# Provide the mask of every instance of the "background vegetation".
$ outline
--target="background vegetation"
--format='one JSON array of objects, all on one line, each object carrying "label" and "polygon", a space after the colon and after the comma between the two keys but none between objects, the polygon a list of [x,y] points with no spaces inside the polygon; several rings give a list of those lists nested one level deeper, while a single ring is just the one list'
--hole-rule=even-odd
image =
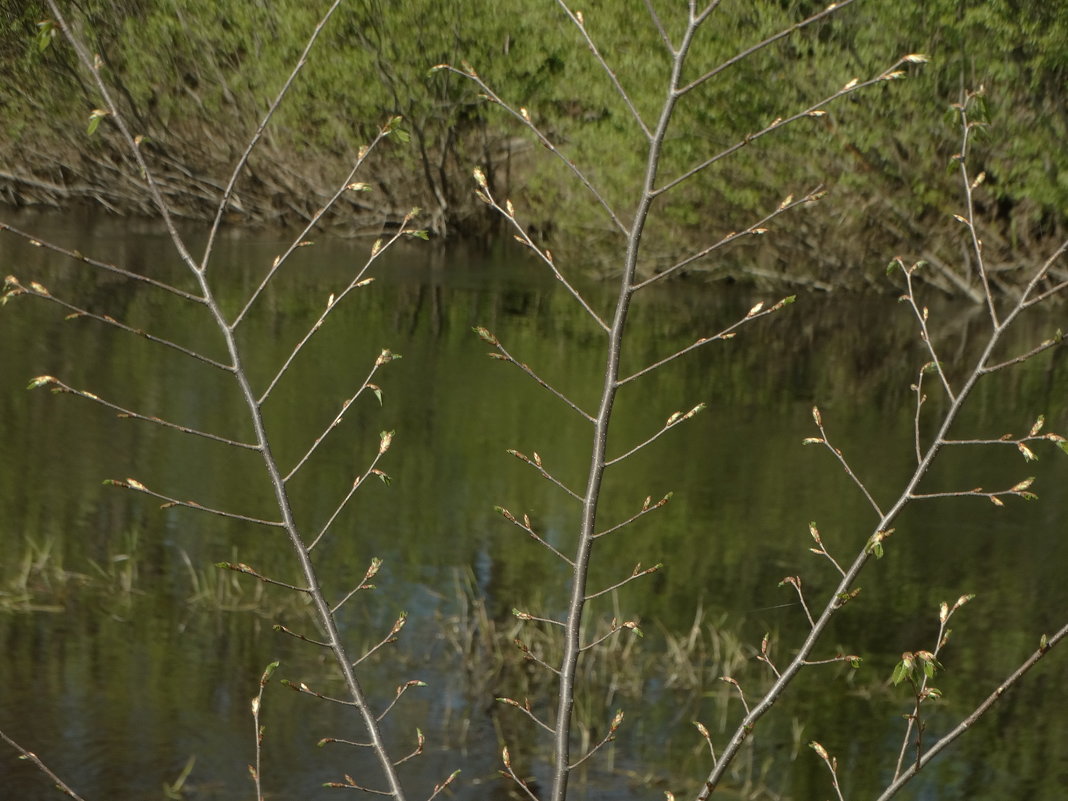
[{"label": "background vegetation", "polygon": [[[783,186],[801,192],[821,183],[833,190],[823,212],[717,266],[721,274],[777,278],[822,286],[871,284],[890,251],[934,262],[930,280],[953,292],[966,268],[955,245],[935,246],[955,198],[954,174],[942,169],[957,143],[947,108],[967,88],[986,87],[984,115],[996,122],[973,171],[986,171],[987,259],[996,280],[1006,278],[1035,244],[1064,230],[1068,205],[1068,150],[1051,144],[1068,140],[1064,89],[1068,72],[1068,5],[1030,0],[934,0],[901,4],[861,2],[734,66],[678,115],[665,156],[666,172],[758,128],[812,96],[882,70],[905,52],[928,53],[932,62],[909,82],[854,97],[822,118],[755,145],[679,190],[646,243],[646,273],[676,256],[732,212],[754,213],[779,198]],[[608,268],[596,244],[609,233],[554,163],[533,159],[535,148],[466,82],[428,67],[463,55],[501,95],[528,108],[535,121],[579,163],[596,165],[591,176],[617,202],[644,149],[613,100],[613,89],[565,19],[546,23],[542,4],[521,0],[363,1],[345,5],[318,45],[329,57],[312,59],[253,161],[232,208],[232,221],[279,221],[310,216],[328,194],[331,180],[384,118],[403,114],[413,140],[375,165],[376,192],[346,199],[333,222],[346,230],[378,229],[399,219],[417,197],[436,234],[486,235],[499,223],[470,197],[470,166],[480,163],[494,191],[522,203],[539,234],[560,251],[580,243],[593,268]],[[299,52],[318,11],[300,0],[200,2],[196,0],[85,0],[86,37],[107,62],[106,76],[115,83],[178,212],[197,217],[210,213],[217,190],[211,177],[224,174]],[[108,125],[92,137],[69,123],[72,108],[87,116],[101,103],[78,75],[69,50],[50,46],[42,3],[0,0],[0,117],[0,197],[14,203],[61,203],[84,197],[119,211],[152,211],[134,168],[107,145]],[[658,105],[667,62],[644,12],[621,0],[591,0],[583,9],[589,30],[642,111]],[[820,4],[795,0],[726,3],[694,52],[692,75],[819,8]],[[830,254],[820,245],[832,237],[843,245]],[[817,252],[818,267],[799,265]]]}]

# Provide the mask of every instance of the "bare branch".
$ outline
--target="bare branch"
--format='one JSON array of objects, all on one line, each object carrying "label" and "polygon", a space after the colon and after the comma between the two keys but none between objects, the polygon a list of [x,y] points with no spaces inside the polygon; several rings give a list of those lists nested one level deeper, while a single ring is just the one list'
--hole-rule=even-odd
[{"label": "bare branch", "polygon": [[665,47],[672,56],[676,55],[675,50],[670,40],[670,38],[657,13],[652,3],[652,0],[644,0],[645,4],[653,23],[657,30]]},{"label": "bare branch", "polygon": [[477,326],[472,329],[482,340],[492,345],[497,349],[498,353],[489,355],[494,358],[513,364],[525,373],[541,386],[578,413],[589,422],[594,422],[594,418],[563,394],[543,380],[526,364],[518,361],[509,353],[493,334],[483,327]]},{"label": "bare branch", "polygon": [[779,582],[779,586],[790,585],[795,589],[807,619],[812,628],[815,624],[813,618],[803,595],[800,578],[797,576],[788,576]]},{"label": "bare branch", "polygon": [[624,579],[599,591],[587,594],[584,598],[588,601],[592,599],[609,593],[637,579],[658,571],[664,566],[660,563],[648,568],[642,569],[640,563],[635,567],[630,575]]},{"label": "bare branch", "polygon": [[1020,355],[1008,360],[992,365],[980,367],[980,372],[984,374],[995,372],[1017,364],[1023,363],[1036,355],[1063,343],[1064,339],[1063,335],[1059,335],[1044,341],[1034,348]]},{"label": "bare branch", "polygon": [[761,308],[755,312],[751,310],[746,316],[711,337],[704,337],[700,338],[690,345],[620,380],[617,385],[621,386],[659,368],[664,365],[698,348],[715,341],[725,341],[733,338],[737,329],[749,322],[771,314],[794,302],[797,296],[788,296],[770,307],[763,309],[763,304],[759,304]]},{"label": "bare branch", "polygon": [[[345,597],[330,609],[331,615],[336,614],[339,609],[352,597],[357,593],[364,590],[371,590],[376,587],[369,582],[380,570],[383,560],[377,557],[373,557],[366,571],[364,576],[354,589],[347,593]],[[406,613],[403,613],[395,624],[390,636],[398,632],[404,625],[406,621]]]},{"label": "bare branch", "polygon": [[183,299],[200,304],[205,302],[204,298],[174,287],[166,283],[141,274],[136,272],[130,271],[112,264],[91,258],[75,250],[70,250],[45,240],[40,239],[29,234],[6,223],[0,222],[0,231],[7,231],[28,241],[31,245],[44,248],[69,258],[135,281],[160,289]]},{"label": "bare branch", "polygon": [[[791,35],[795,32],[839,11],[854,2],[854,0],[841,0],[831,4],[821,11],[777,33],[738,53],[718,66],[676,90],[676,95],[681,96],[696,88],[735,64],[742,61],[768,46]],[[712,10],[719,3],[715,2],[704,14]]]},{"label": "bare branch", "polygon": [[373,475],[380,477],[383,481],[388,483],[388,475],[375,467],[385,452],[380,450],[376,455],[368,469],[354,480],[352,485],[313,540],[306,548],[309,554],[323,538],[359,487],[363,485],[367,478]]},{"label": "bare branch", "polygon": [[[284,483],[288,483],[314,453],[330,432],[343,421],[345,413],[364,391],[370,387],[377,390],[370,382],[380,367],[400,357],[385,348],[379,355],[367,376],[353,395],[342,403],[341,409],[331,422],[316,438],[313,443],[305,453],[282,479]],[[266,397],[266,393],[258,402],[262,403]]]},{"label": "bare branch", "polygon": [[0,739],[19,752],[22,758],[30,762],[40,771],[51,780],[59,791],[76,801],[86,801],[61,779],[34,753],[27,750],[9,737],[2,731],[0,731]]},{"label": "bare branch", "polygon": [[200,264],[200,270],[205,272],[214,247],[214,242],[238,180],[246,165],[252,152],[260,141],[271,119],[290,90],[295,80],[307,62],[308,57],[317,39],[329,20],[343,0],[335,0],[317,24],[309,38],[304,49],[285,82],[265,114],[245,149],[232,170],[230,178],[219,202]]},{"label": "bare branch", "polygon": [[505,697],[497,697],[497,701],[508,705],[520,710],[537,725],[546,731],[551,734],[555,734],[555,730],[535,715],[532,710],[528,699],[524,699],[524,703],[521,704],[513,699]]},{"label": "bare branch", "polygon": [[619,456],[606,460],[605,466],[611,466],[624,460],[658,439],[669,430],[694,416],[707,408],[707,404],[701,402],[686,413],[675,411],[668,419],[660,430],[645,440]]},{"label": "bare branch", "polygon": [[582,497],[564,484],[558,479],[547,471],[542,465],[540,456],[534,451],[533,459],[514,449],[508,449],[507,453],[513,456],[523,462],[535,468],[541,476],[554,484],[575,499],[581,501]]},{"label": "bare branch", "polygon": [[618,231],[625,236],[629,236],[628,229],[600,192],[577,166],[550,141],[532,121],[529,111],[523,107],[516,109],[503,101],[482,79],[469,64],[464,64],[461,70],[447,64],[434,66],[433,70],[444,70],[473,81],[480,89],[485,99],[499,106],[533,133],[540,143],[562,162],[570,170],[604,210]]},{"label": "bare branch", "polygon": [[673,493],[669,492],[665,496],[655,503],[652,503],[651,496],[647,496],[643,504],[643,508],[637,513],[621,522],[593,535],[593,539],[599,538],[619,530],[635,521],[641,517],[664,507],[672,497]]},{"label": "bare branch", "polygon": [[[356,162],[343,183],[323,206],[313,214],[311,219],[283,253],[276,257],[261,282],[251,294],[245,305],[235,318],[228,325],[230,332],[237,328],[280,268],[297,249],[303,246],[307,236],[318,224],[321,219],[345,192],[350,190],[354,177],[377,144],[390,133],[391,129],[388,124],[379,130],[371,144],[361,148]],[[411,218],[406,215],[405,223]]]},{"label": "bare branch", "polygon": [[270,578],[260,573],[246,564],[242,563],[223,562],[215,563],[215,567],[249,575],[264,583],[275,585],[296,592],[306,594],[310,592],[308,588],[295,585]]},{"label": "bare branch", "polygon": [[853,471],[844,457],[841,451],[830,443],[822,423],[822,418],[818,408],[813,406],[813,418],[821,434],[821,439],[805,440],[806,444],[823,444],[834,454],[847,474],[863,493],[878,516],[882,518],[884,514],[879,505],[874,499],[864,484]]},{"label": "bare branch", "polygon": [[617,711],[613,718],[607,731],[603,738],[580,758],[568,767],[573,770],[585,762],[605,745],[610,742],[614,741],[616,733],[621,726],[624,716],[623,711]]},{"label": "bare branch", "polygon": [[938,373],[948,398],[951,402],[956,398],[943,367],[943,363],[937,352],[931,339],[928,324],[929,311],[926,305],[921,309],[916,302],[912,277],[919,264],[915,264],[910,268],[906,268],[900,259],[895,259],[897,264],[904,275],[907,283],[908,293],[900,299],[907,301],[915,314],[920,330],[920,337],[925,344],[932,359],[932,368]]},{"label": "bare branch", "polygon": [[476,167],[474,174],[479,190],[477,196],[506,219],[516,232],[515,236],[516,240],[528,247],[532,252],[536,253],[540,260],[548,266],[555,277],[578,302],[587,313],[607,333],[610,328],[575,287],[569,282],[556,265],[552,253],[548,249],[542,250],[533,240],[517,219],[511,201],[506,201],[502,208],[493,195],[481,170]]},{"label": "bare branch", "polygon": [[384,719],[399,701],[402,695],[411,687],[426,687],[426,683],[420,680],[410,680],[396,688],[395,697],[382,712],[377,715],[376,720],[380,722]]},{"label": "bare branch", "polygon": [[639,290],[651,284],[664,279],[679,270],[730,244],[750,236],[760,236],[766,234],[768,230],[766,226],[773,220],[797,207],[818,201],[823,195],[822,190],[818,187],[799,199],[789,196],[773,211],[741,231],[732,231],[713,244],[685,258],[671,266],[634,285],[634,290]]},{"label": "bare branch", "polygon": [[824,108],[840,98],[857,92],[871,86],[904,77],[899,68],[910,62],[909,58],[903,58],[879,75],[864,81],[852,80],[842,88],[798,113],[782,118],[778,118],[763,128],[746,136],[739,141],[686,171],[655,190],[655,195],[663,194],[714,164],[757,140],[798,120],[813,117],[818,117]]},{"label": "bare branch", "polygon": [[524,515],[523,522],[519,521],[509,510],[499,506],[494,509],[504,518],[526,532],[540,544],[550,551],[560,559],[573,567],[574,562],[537,533],[532,526],[528,516]]},{"label": "bare branch", "polygon": [[234,440],[174,423],[154,416],[145,416],[103,399],[91,392],[76,389],[51,376],[38,376],[31,381],[30,388],[49,386],[52,392],[70,394],[89,400],[104,407],[118,412],[118,417],[144,421],[195,436],[208,439],[239,448],[260,451],[259,445]]},{"label": "bare branch", "polygon": [[284,527],[284,523],[277,521],[271,521],[208,507],[193,501],[183,501],[157,492],[148,488],[135,479],[129,478],[123,480],[106,480],[103,484],[114,486],[139,492],[166,501],[161,507],[163,509],[178,506],[208,513],[227,518],[270,527]]},{"label": "bare branch", "polygon": [[34,281],[27,287],[21,284],[15,276],[7,276],[4,282],[5,298],[24,294],[43,299],[65,308],[71,313],[66,319],[88,318],[138,336],[156,344],[170,348],[210,366],[231,373],[235,372],[233,366],[224,364],[204,355],[166,339],[150,334],[143,330],[131,327],[108,315],[96,314],[67,302],[51,294],[48,289]]},{"label": "bare branch", "polygon": [[646,124],[626,91],[621,84],[614,70],[610,67],[597,47],[586,28],[581,12],[573,12],[563,0],[557,0],[558,4],[581,33],[588,47],[622,99],[648,141],[652,139],[652,132]]},{"label": "bare branch", "polygon": [[299,633],[295,632],[280,624],[274,624],[273,630],[283,633],[307,643],[319,646],[325,648],[331,648],[331,644],[329,643],[313,639]]}]

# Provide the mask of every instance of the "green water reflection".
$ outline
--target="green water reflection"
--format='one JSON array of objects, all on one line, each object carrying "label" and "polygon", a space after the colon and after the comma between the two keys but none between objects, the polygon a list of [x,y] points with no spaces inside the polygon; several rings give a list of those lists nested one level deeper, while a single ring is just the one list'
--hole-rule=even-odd
[{"label": "green water reflection", "polygon": [[[186,798],[251,798],[252,726],[247,704],[265,664],[281,658],[280,676],[331,688],[318,654],[270,629],[276,619],[306,629],[306,609],[208,567],[219,560],[244,561],[281,580],[296,580],[295,568],[279,532],[158,505],[99,482],[129,476],[178,498],[271,518],[271,494],[252,455],[114,416],[75,399],[22,391],[29,377],[48,373],[128,407],[241,440],[251,438],[234,387],[216,370],[85,320],[66,321],[46,304],[19,299],[3,310],[0,392],[2,587],[12,601],[0,621],[0,727],[42,756],[87,798],[156,798],[195,755]],[[290,486],[302,525],[317,531],[377,449],[379,430],[397,430],[384,468],[395,481],[364,486],[318,554],[326,585],[341,594],[377,555],[386,561],[379,590],[352,605],[341,621],[356,642],[374,642],[402,609],[412,616],[394,661],[373,665],[366,680],[380,700],[409,675],[432,684],[403,703],[388,736],[406,744],[421,725],[430,743],[412,783],[420,789],[463,766],[457,798],[487,798],[497,791],[497,725],[527,731],[513,716],[491,714],[493,695],[512,694],[521,677],[468,682],[444,631],[459,610],[457,586],[469,575],[495,621],[507,628],[512,607],[559,611],[565,577],[538,547],[493,512],[495,504],[530,515],[551,543],[570,549],[578,507],[504,450],[537,451],[562,482],[580,487],[588,446],[588,425],[511,367],[489,360],[470,326],[483,325],[587,409],[600,391],[601,336],[557,285],[513,252],[443,255],[416,249],[399,252],[326,325],[264,407],[282,465],[294,464],[385,347],[404,355],[380,374],[384,405],[363,397]],[[645,653],[664,648],[662,632],[686,631],[697,609],[752,647],[769,631],[783,662],[804,636],[802,612],[782,577],[800,574],[812,600],[833,587],[835,573],[808,552],[811,519],[840,558],[852,558],[873,520],[864,499],[819,448],[804,447],[814,403],[877,497],[887,498],[913,469],[911,376],[925,359],[905,311],[892,298],[800,296],[797,303],[728,343],[711,345],[624,389],[609,451],[616,455],[655,431],[671,413],[706,401],[708,410],[609,474],[603,518],[609,524],[635,512],[645,497],[675,493],[666,509],[599,543],[593,583],[610,585],[636,564],[664,563],[665,571],[610,598],[594,613],[642,618]],[[855,673],[833,667],[808,671],[761,728],[732,783],[769,797],[822,798],[830,794],[824,768],[804,744],[816,738],[840,758],[847,797],[867,797],[892,771],[908,699],[885,682],[900,652],[933,646],[938,601],[979,593],[957,619],[929,732],[944,731],[994,687],[1068,610],[1067,458],[1048,450],[1034,467],[1007,450],[948,452],[929,478],[930,488],[996,487],[1035,473],[1040,502],[998,510],[977,499],[943,501],[905,512],[883,558],[862,576],[862,595],[837,619],[822,651],[858,653],[866,660]],[[1064,663],[1055,654],[904,798],[1060,798],[1068,794],[1068,719],[1062,714]],[[652,797],[692,787],[708,768],[690,720],[722,727],[741,713],[710,680],[708,698],[688,698],[654,674],[611,700],[629,713],[616,747],[576,788],[580,798]],[[220,345],[205,316],[149,289],[94,275],[5,236],[0,242],[3,269],[92,308],[220,357]],[[241,330],[250,370],[261,387],[361,259],[367,243],[323,242],[302,251]],[[360,737],[347,717],[272,684],[267,693],[266,784],[276,798],[326,798],[321,782],[360,772],[365,755],[314,747],[321,736]],[[631,372],[732,322],[766,293],[741,288],[675,285],[652,291],[637,304],[624,363]],[[1068,430],[1068,365],[1058,350],[983,385],[959,433],[989,436],[1026,430],[1040,412],[1054,432]],[[27,222],[63,244],[179,282],[165,242],[154,230],[43,217]],[[212,278],[228,307],[236,310],[282,242],[263,234],[226,239]],[[944,348],[966,364],[986,321],[976,309],[932,301],[932,314],[949,329]],[[0,785],[11,798],[53,798],[47,783],[7,753],[0,762]],[[1005,352],[1021,351],[1057,325],[1058,312],[1025,320]],[[28,601],[17,604],[11,591],[24,575]],[[610,302],[606,286],[588,288],[602,307]],[[516,746],[536,771],[537,747]],[[246,607],[278,606],[270,618]],[[205,598],[239,608],[219,613]]]}]

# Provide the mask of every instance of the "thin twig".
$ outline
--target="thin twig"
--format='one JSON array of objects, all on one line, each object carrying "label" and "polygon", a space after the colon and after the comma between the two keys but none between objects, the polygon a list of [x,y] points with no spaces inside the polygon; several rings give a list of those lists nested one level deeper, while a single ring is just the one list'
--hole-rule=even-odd
[{"label": "thin twig", "polygon": [[85,317],[143,338],[150,342],[167,347],[205,364],[226,372],[233,373],[234,368],[169,340],[150,334],[143,330],[125,324],[108,315],[96,314],[58,298],[43,286],[33,281],[28,287],[22,284],[13,276],[8,276],[5,280],[5,295],[10,296],[24,294],[43,299],[53,303],[71,312],[67,319],[73,319]]},{"label": "thin twig", "polygon": [[214,248],[214,242],[238,180],[246,165],[252,152],[261,139],[271,119],[289,92],[294,81],[305,65],[316,40],[332,15],[344,0],[335,0],[319,21],[308,40],[302,53],[287,79],[271,104],[236,164],[221,198],[211,227],[200,264],[201,272],[206,269]]},{"label": "thin twig", "polygon": [[76,389],[51,376],[39,376],[31,381],[31,386],[50,386],[53,393],[71,394],[89,400],[106,408],[118,412],[118,417],[139,420],[151,423],[187,434],[218,442],[238,448],[259,451],[259,445],[237,441],[231,439],[178,424],[158,417],[142,415],[106,400],[91,392]]},{"label": "thin twig", "polygon": [[586,29],[585,23],[580,13],[573,12],[563,0],[557,0],[557,3],[579,30],[591,52],[625,104],[648,141],[652,138],[652,133],[619,80],[614,70],[610,67]]},{"label": "thin twig", "polygon": [[86,801],[71,788],[61,779],[34,753],[27,750],[9,737],[2,731],[0,731],[0,739],[19,752],[22,758],[30,762],[53,782],[59,791],[76,801]]},{"label": "thin twig", "polygon": [[266,520],[205,506],[196,502],[180,500],[160,493],[150,489],[134,479],[128,478],[124,480],[105,480],[105,484],[131,490],[145,494],[165,501],[161,508],[168,508],[178,506],[205,512],[227,518],[270,527],[285,527],[283,522]]},{"label": "thin twig", "polygon": [[205,302],[204,298],[174,287],[166,283],[138,273],[130,271],[112,264],[91,258],[75,250],[70,250],[45,240],[40,239],[10,225],[6,223],[0,222],[0,231],[7,231],[28,241],[31,245],[44,248],[72,259],[112,273],[134,281],[140,282],[165,291],[183,299],[200,304]]}]

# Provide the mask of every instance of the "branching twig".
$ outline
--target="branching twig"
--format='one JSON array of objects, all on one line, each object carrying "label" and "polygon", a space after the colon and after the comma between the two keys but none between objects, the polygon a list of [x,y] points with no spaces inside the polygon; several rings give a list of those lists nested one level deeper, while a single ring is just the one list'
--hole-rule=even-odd
[{"label": "branching twig", "polygon": [[804,444],[821,444],[831,451],[842,466],[845,472],[863,493],[878,516],[883,517],[884,513],[865,485],[854,472],[839,449],[830,443],[822,423],[822,418],[818,407],[813,407],[812,415],[821,435],[821,438],[808,438],[804,440]]},{"label": "branching twig", "polygon": [[177,506],[205,512],[227,518],[270,527],[285,527],[284,522],[267,520],[230,512],[206,506],[193,501],[185,501],[151,490],[135,479],[128,478],[124,480],[105,480],[104,485],[114,486],[139,492],[165,501],[161,508],[168,508]]},{"label": "branching twig", "polygon": [[691,418],[707,408],[707,404],[701,403],[684,413],[677,411],[672,414],[661,428],[653,435],[619,456],[606,460],[605,465],[607,467],[621,462],[658,439],[670,429]]},{"label": "branching twig", "polygon": [[276,661],[268,665],[261,676],[257,694],[251,701],[251,709],[254,725],[255,749],[255,764],[249,766],[250,775],[255,785],[257,801],[263,801],[264,797],[261,783],[262,769],[262,745],[265,728],[260,722],[260,711],[262,706],[263,692],[272,675],[280,663]]}]

